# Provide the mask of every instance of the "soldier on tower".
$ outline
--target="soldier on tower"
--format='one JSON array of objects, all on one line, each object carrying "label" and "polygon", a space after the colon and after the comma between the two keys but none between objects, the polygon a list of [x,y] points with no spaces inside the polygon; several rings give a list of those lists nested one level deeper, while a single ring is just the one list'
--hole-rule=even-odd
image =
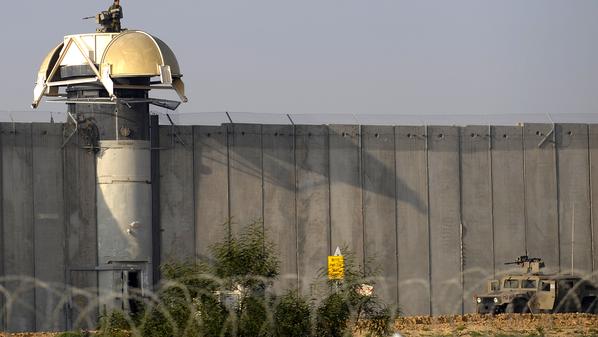
[{"label": "soldier on tower", "polygon": [[103,11],[95,16],[97,23],[103,27],[97,29],[97,32],[114,32],[116,33],[121,32],[121,20],[123,17],[123,11],[120,5],[120,0],[114,0],[114,2],[107,11]]}]

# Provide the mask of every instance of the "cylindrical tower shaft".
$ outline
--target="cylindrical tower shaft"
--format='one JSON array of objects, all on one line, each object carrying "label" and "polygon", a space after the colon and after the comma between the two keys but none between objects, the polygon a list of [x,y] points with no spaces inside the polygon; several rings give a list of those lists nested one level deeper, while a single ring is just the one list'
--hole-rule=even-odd
[{"label": "cylindrical tower shaft", "polygon": [[174,110],[181,102],[149,98],[149,92],[155,88],[172,88],[185,103],[186,101],[180,68],[173,51],[161,40],[143,31],[102,29],[97,33],[70,35],[47,55],[39,69],[32,106],[37,108],[43,96],[58,97],[68,103],[70,137],[76,133],[85,140],[86,148],[95,153],[96,166],[97,246],[98,265],[84,268],[98,273],[100,303],[108,309],[121,309],[135,311],[142,296],[152,287],[154,273],[158,263],[151,258],[157,255],[153,248],[152,213],[152,167],[149,105],[153,104]]}]

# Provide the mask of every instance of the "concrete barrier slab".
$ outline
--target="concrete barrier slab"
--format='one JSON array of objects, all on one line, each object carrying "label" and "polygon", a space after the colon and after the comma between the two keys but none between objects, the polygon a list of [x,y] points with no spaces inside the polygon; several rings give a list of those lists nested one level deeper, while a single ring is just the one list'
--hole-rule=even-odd
[{"label": "concrete barrier slab", "polygon": [[161,262],[193,260],[196,254],[195,241],[194,183],[194,146],[193,127],[187,126],[161,126],[159,138],[160,158],[160,217],[161,239]]},{"label": "concrete barrier slab", "polygon": [[262,140],[261,125],[234,124],[230,126],[232,131],[229,144],[230,162],[230,212],[232,219],[231,227],[233,233],[238,233],[240,229],[249,224],[262,221],[263,217],[263,204],[262,200],[263,196],[262,185]]},{"label": "concrete barrier slab", "polygon": [[460,129],[461,167],[461,181],[463,228],[462,232],[463,240],[463,249],[464,311],[468,313],[475,312],[476,304],[473,300],[473,295],[486,292],[486,281],[494,276],[494,252],[492,211],[492,194],[490,152],[490,128],[486,126],[468,126]]},{"label": "concrete barrier slab", "polygon": [[588,126],[581,124],[557,124],[556,133],[558,156],[558,190],[560,235],[559,233],[561,271],[568,271],[577,272],[581,275],[587,275],[592,272],[592,251],[587,248],[592,246],[591,206],[590,195],[590,168],[588,148],[589,141],[588,136]]},{"label": "concrete barrier slab", "polygon": [[297,243],[299,286],[300,291],[315,298],[319,296],[317,289],[313,287],[314,281],[322,280],[323,272],[327,264],[327,256],[331,253],[330,242],[329,193],[329,171],[328,128],[324,126],[304,126],[298,125],[296,129],[296,161],[297,183]]},{"label": "concrete barrier slab", "polygon": [[395,141],[394,128],[389,126],[362,126],[362,154],[364,206],[364,230],[365,259],[369,265],[379,266],[380,270],[376,278],[377,283],[374,290],[382,300],[395,309],[398,302],[398,277],[396,207],[396,174]]},{"label": "concrete barrier slab", "polygon": [[229,156],[228,149],[228,125],[214,127],[210,126],[194,126],[194,173],[195,209],[196,257],[203,259],[208,258],[210,245],[220,241],[227,236],[230,230],[228,225],[229,217],[229,179],[228,160]]},{"label": "concrete barrier slab", "polygon": [[398,275],[399,305],[401,312],[405,315],[430,315],[430,258],[428,208],[428,182],[427,153],[425,131],[425,127],[400,126],[395,128],[396,142],[397,224],[398,244]]},{"label": "concrete barrier slab", "polygon": [[360,141],[359,126],[351,125],[332,125],[329,127],[330,133],[330,191],[331,247],[334,251],[337,247],[346,247],[351,250],[356,264],[364,265],[363,244],[363,235],[362,190],[360,156]]},{"label": "concrete barrier slab", "polygon": [[18,276],[20,280],[6,282],[5,286],[12,298],[4,301],[8,311],[6,315],[6,327],[8,331],[15,332],[35,331],[36,327],[35,311],[36,307],[34,285],[33,279],[35,275],[35,253],[33,195],[33,164],[31,124],[2,124],[1,128],[2,160],[2,178],[3,184],[2,219],[4,230],[2,234],[4,252],[2,256],[4,263],[4,275]]},{"label": "concrete barrier slab", "polygon": [[461,257],[462,252],[460,208],[459,167],[459,129],[455,127],[439,127],[429,127],[428,131],[429,143],[428,159],[429,167],[430,205],[431,267],[432,271],[431,278],[432,314],[437,315],[462,313],[463,281],[461,277],[462,262]]},{"label": "concrete barrier slab", "polygon": [[494,235],[494,258],[495,272],[497,276],[513,268],[504,264],[511,261],[524,254],[526,249],[525,240],[526,233],[525,226],[525,187],[523,170],[524,166],[523,151],[523,128],[518,126],[494,126],[492,130],[492,149],[491,153],[492,169],[492,187]]},{"label": "concrete barrier slab", "polygon": [[65,283],[66,239],[64,215],[63,178],[63,157],[61,147],[63,140],[63,129],[61,124],[36,124],[32,124],[33,168],[33,201],[35,256],[35,276],[37,281],[44,282],[45,286],[40,283],[35,289],[36,317],[36,330],[41,331],[64,331],[66,327],[66,321],[65,310],[67,301],[64,297],[66,293]]},{"label": "concrete barrier slab", "polygon": [[[63,149],[64,163],[64,193],[67,246],[67,266],[66,275],[69,285],[78,290],[72,294],[68,323],[70,329],[90,329],[95,328],[98,315],[97,304],[97,273],[94,269],[97,265],[97,235],[95,153],[91,150],[79,135],[74,135]],[[70,134],[71,130],[65,130],[66,134]]]},{"label": "concrete barrier slab", "polygon": [[598,283],[598,204],[598,125],[589,125],[589,136],[590,174],[591,185],[592,215],[591,219],[593,235],[592,245],[593,257],[593,264],[594,280]]},{"label": "concrete barrier slab", "polygon": [[297,287],[297,238],[295,192],[294,133],[292,126],[284,125],[266,125],[262,126],[263,152],[264,210],[264,225],[268,239],[275,243],[279,252],[280,268],[280,275],[274,289],[279,293]]},{"label": "concrete barrier slab", "polygon": [[559,229],[557,179],[557,168],[553,124],[529,124],[524,127],[524,153],[525,167],[524,171],[525,185],[525,207],[527,219],[526,246],[530,255],[536,257],[542,257],[546,264],[546,272],[558,272],[560,268],[559,243]]}]

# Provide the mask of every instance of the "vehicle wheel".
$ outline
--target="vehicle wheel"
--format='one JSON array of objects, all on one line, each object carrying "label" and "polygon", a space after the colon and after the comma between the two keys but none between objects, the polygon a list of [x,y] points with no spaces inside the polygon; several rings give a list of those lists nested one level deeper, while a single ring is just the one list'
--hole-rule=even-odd
[{"label": "vehicle wheel", "polygon": [[505,313],[516,313],[516,307],[514,302],[509,302],[511,303],[508,303],[505,309]]},{"label": "vehicle wheel", "polygon": [[587,313],[597,313],[598,311],[598,299],[593,297],[587,297],[582,300],[581,309],[582,312]]},{"label": "vehicle wheel", "polygon": [[520,299],[518,300],[514,300],[506,306],[505,311],[507,313],[522,313],[526,311],[528,309],[526,301]]}]

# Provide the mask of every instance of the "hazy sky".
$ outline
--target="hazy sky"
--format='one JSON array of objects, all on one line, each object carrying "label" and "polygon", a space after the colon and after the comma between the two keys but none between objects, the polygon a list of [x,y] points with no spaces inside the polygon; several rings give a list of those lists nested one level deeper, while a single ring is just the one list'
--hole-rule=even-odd
[{"label": "hazy sky", "polygon": [[[145,30],[159,37],[169,44],[177,55],[183,71],[190,102],[180,109],[184,112],[225,111],[315,113],[476,113],[589,113],[598,112],[598,0],[437,0],[295,0],[123,0],[125,27]],[[6,0],[0,22],[2,51],[2,80],[0,84],[0,110],[29,110],[36,71],[46,53],[61,41],[63,35],[93,31],[96,23],[80,19],[108,7],[112,1],[88,0]],[[54,104],[43,103],[42,110],[60,109]]]}]

